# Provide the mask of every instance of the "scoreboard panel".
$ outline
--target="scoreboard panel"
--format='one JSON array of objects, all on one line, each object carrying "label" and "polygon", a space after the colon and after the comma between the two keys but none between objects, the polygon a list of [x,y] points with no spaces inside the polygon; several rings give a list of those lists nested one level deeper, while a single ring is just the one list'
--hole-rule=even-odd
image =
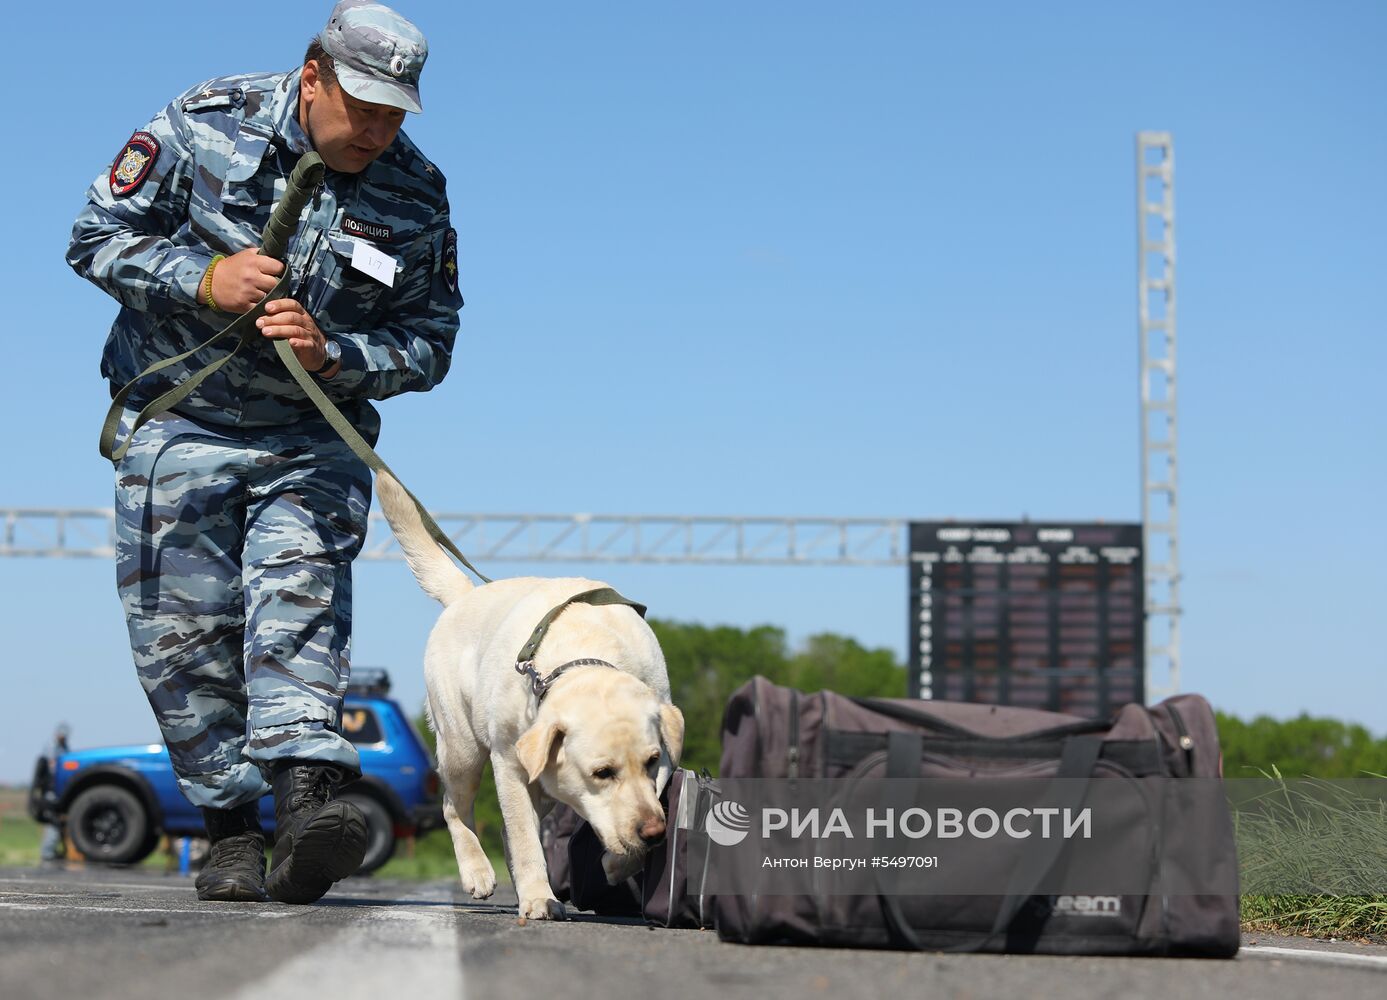
[{"label": "scoreboard panel", "polygon": [[909,584],[910,604],[910,697],[1043,708],[1088,717],[1103,717],[1127,702],[1145,702],[1144,585],[1140,523],[928,522],[910,524]]}]

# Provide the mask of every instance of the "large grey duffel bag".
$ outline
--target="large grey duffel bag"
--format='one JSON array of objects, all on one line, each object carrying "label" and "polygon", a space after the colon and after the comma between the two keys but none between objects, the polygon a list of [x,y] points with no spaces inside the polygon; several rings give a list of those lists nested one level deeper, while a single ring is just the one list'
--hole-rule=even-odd
[{"label": "large grey duffel bag", "polygon": [[[755,880],[735,895],[718,886],[714,919],[721,938],[741,942],[1038,953],[1233,956],[1240,945],[1237,864],[1231,819],[1218,785],[1221,761],[1214,715],[1200,695],[1176,696],[1152,708],[1129,704],[1104,721],[1029,709],[900,699],[855,699],[829,692],[806,694],[756,677],[734,693],[726,707],[719,781],[729,796],[736,779],[966,778],[981,782],[1025,772],[1080,803],[1096,784],[1123,777],[1160,807],[1119,831],[1130,860],[1128,875],[1147,889],[1104,899],[1102,914],[1089,910],[1087,897],[1044,895],[1037,891],[1064,849],[1054,841],[1027,840],[1002,892],[994,895],[775,894],[757,891]],[[1196,815],[1182,815],[1170,789],[1195,785],[1182,779],[1206,779],[1205,807]],[[1174,894],[1163,891],[1173,880],[1197,889]]]}]

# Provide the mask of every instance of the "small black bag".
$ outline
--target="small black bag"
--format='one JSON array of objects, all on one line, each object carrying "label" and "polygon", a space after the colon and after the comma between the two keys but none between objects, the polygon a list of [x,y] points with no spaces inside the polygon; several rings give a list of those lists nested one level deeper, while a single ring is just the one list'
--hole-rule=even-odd
[{"label": "small black bag", "polygon": [[[600,861],[604,850],[592,827],[571,808],[558,803],[541,822],[541,835],[552,889],[559,900],[603,916],[642,916],[653,925],[666,927],[711,928],[713,917],[712,897],[702,892],[707,860],[705,818],[717,796],[716,784],[706,771],[701,775],[687,769],[675,771],[660,799],[666,815],[666,839],[650,851],[643,870],[616,887],[608,883]],[[694,858],[699,870],[689,872],[690,857]]]},{"label": "small black bag", "polygon": [[544,849],[551,889],[561,902],[570,903],[574,908],[607,916],[640,916],[642,895],[641,873],[615,886],[608,884],[601,862],[604,850],[594,830],[576,811],[560,802],[554,806],[541,822],[541,842]]},{"label": "small black bag", "polygon": [[653,925],[667,927],[706,928],[713,926],[713,898],[702,890],[707,876],[708,840],[704,827],[707,814],[718,797],[717,784],[705,770],[701,775],[683,768],[672,776],[663,798],[666,803],[666,837],[664,843],[650,852],[643,873],[642,915]]}]

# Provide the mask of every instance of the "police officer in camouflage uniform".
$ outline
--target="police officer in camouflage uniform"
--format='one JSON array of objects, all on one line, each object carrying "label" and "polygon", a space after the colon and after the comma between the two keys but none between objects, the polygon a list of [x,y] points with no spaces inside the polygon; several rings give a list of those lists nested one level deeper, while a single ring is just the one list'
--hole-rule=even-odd
[{"label": "police officer in camouflage uniform", "polygon": [[[457,253],[443,176],[400,129],[406,112],[420,112],[418,84],[428,47],[419,29],[389,8],[363,0],[342,0],[294,72],[213,79],[183,93],[133,136],[88,192],[89,203],[75,223],[67,258],[72,267],[122,303],[103,354],[102,373],[118,388],[153,363],[186,351],[262,300],[283,273],[283,263],[257,253],[262,232],[299,156],[315,149],[328,169],[286,251],[293,278],[289,296],[268,303],[254,350],[244,350],[176,408],[140,427],[116,471],[118,583],[139,676],[161,728],[183,793],[202,810],[213,848],[196,886],[202,899],[312,902],[360,865],[368,840],[365,819],[357,808],[334,797],[338,784],[359,774],[358,755],[338,729],[349,669],[351,565],[365,538],[371,484],[369,471],[320,416],[278,360],[271,341],[282,338],[361,433],[374,443],[380,424],[371,400],[434,387],[446,374],[458,323]],[[125,414],[124,433],[140,406],[211,359],[196,357],[144,379]],[[273,788],[277,836],[267,878],[257,802]]]}]

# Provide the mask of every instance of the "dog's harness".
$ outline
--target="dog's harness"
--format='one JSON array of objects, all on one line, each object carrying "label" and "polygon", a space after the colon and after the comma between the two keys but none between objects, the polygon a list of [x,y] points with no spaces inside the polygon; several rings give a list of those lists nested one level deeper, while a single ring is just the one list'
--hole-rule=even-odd
[{"label": "dog's harness", "polygon": [[568,670],[584,666],[603,666],[619,670],[615,665],[597,658],[580,658],[566,662],[542,677],[534,665],[534,658],[551,625],[572,603],[583,603],[595,606],[612,605],[622,605],[630,607],[643,618],[647,610],[646,606],[625,598],[613,589],[603,587],[577,594],[552,609],[545,615],[518,654],[515,669],[518,674],[529,678],[529,685],[537,703],[541,702],[557,679]]}]

